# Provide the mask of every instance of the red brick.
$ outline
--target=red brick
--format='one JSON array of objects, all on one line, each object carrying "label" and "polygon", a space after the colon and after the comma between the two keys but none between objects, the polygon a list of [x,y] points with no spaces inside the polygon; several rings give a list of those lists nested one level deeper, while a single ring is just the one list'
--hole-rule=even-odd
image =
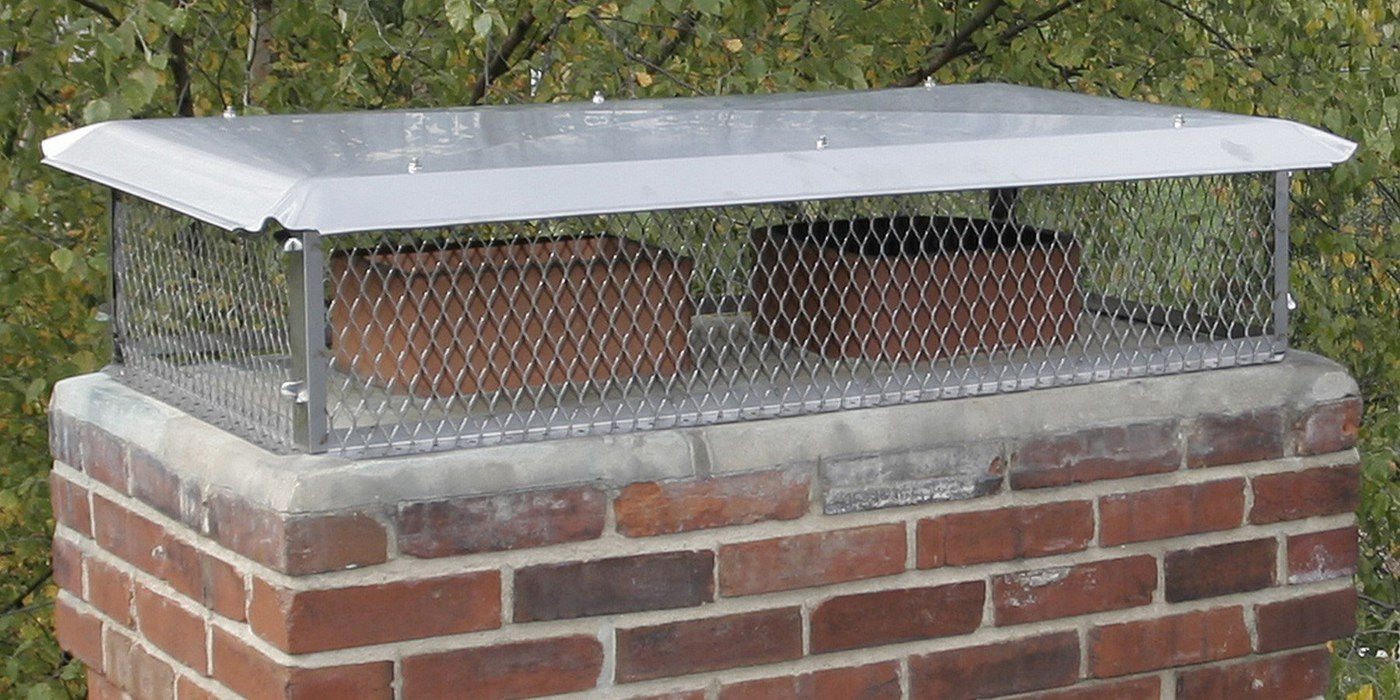
[{"label": "red brick", "polygon": [[1082,687],[1078,686],[1063,691],[1035,694],[1035,700],[1159,700],[1161,696],[1161,678],[1156,675],[1125,680],[1094,684]]},{"label": "red brick", "polygon": [[70,654],[80,660],[89,667],[101,672],[103,667],[103,654],[102,621],[95,616],[79,611],[68,597],[60,596],[55,602],[53,610],[53,621],[56,637],[61,647]]},{"label": "red brick", "polygon": [[53,580],[58,587],[80,597],[83,593],[82,576],[83,555],[77,544],[68,540],[56,537],[52,542],[51,554],[52,562]]},{"label": "red brick", "polygon": [[388,661],[315,668],[288,667],[278,664],[219,627],[213,627],[212,660],[213,676],[225,686],[249,700],[271,700],[275,699],[304,700],[347,697],[389,700],[393,698],[393,663]]},{"label": "red brick", "polygon": [[408,504],[400,508],[396,518],[399,551],[410,556],[429,558],[536,547],[595,539],[601,535],[606,515],[606,496],[599,490],[588,486],[470,498],[463,498]]},{"label": "red brick", "polygon": [[1363,411],[1362,401],[1357,397],[1316,405],[1301,416],[1294,426],[1293,445],[1295,453],[1301,455],[1315,455],[1342,451],[1355,447]]},{"label": "red brick", "polygon": [[137,514],[99,494],[92,494],[95,539],[102,548],[142,570],[155,575],[160,575],[163,566],[161,545],[165,542],[165,531],[160,525]]},{"label": "red brick", "polygon": [[1091,501],[1073,501],[977,512],[951,514],[919,521],[917,529],[918,567],[924,569],[947,565],[956,566],[1042,556],[1084,550],[1093,537],[1093,515]]},{"label": "red brick", "polygon": [[1352,635],[1356,628],[1357,595],[1355,589],[1348,588],[1329,593],[1256,606],[1256,627],[1258,635],[1258,652],[1271,652],[1323,643]]},{"label": "red brick", "polygon": [[143,639],[164,651],[185,666],[202,674],[207,671],[205,624],[203,618],[184,608],[174,601],[147,589],[143,586],[137,586],[135,600],[139,630]]},{"label": "red brick", "polygon": [[1100,498],[1100,543],[1106,546],[1177,537],[1192,534],[1233,529],[1242,526],[1245,504],[1244,479],[1231,479],[1223,481],[1170,487],[1111,495]]},{"label": "red brick", "polygon": [[133,581],[130,575],[98,559],[87,559],[88,593],[87,599],[93,606],[122,625],[131,628],[133,619],[131,610],[133,598]]},{"label": "red brick", "polygon": [[1198,417],[1188,438],[1187,466],[1193,468],[1236,464],[1280,458],[1284,455],[1286,440],[1283,411],[1275,408],[1258,410],[1234,415],[1205,415]]},{"label": "red brick", "polygon": [[189,678],[182,675],[177,677],[176,682],[176,697],[180,700],[220,700],[218,695],[193,681]]},{"label": "red brick", "polygon": [[1241,607],[1204,610],[1158,618],[1095,627],[1089,635],[1089,668],[1092,676],[1106,678],[1244,656],[1251,652],[1251,643]]},{"label": "red brick", "polygon": [[56,521],[88,537],[92,537],[92,525],[88,490],[64,478],[56,472],[51,472],[49,478],[51,503]]},{"label": "red brick", "polygon": [[501,626],[501,574],[494,570],[380,584],[299,591],[279,588],[254,578],[248,618],[254,632],[285,652],[297,654],[492,629]]},{"label": "red brick", "polygon": [[125,694],[121,689],[92,667],[88,667],[86,675],[87,679],[87,700],[130,700],[130,696]]},{"label": "red brick", "polygon": [[232,565],[197,549],[190,545],[168,537],[165,544],[164,563],[161,578],[171,584],[177,591],[228,618],[240,621],[245,619],[246,598],[243,577]]},{"label": "red brick", "polygon": [[408,657],[402,661],[403,687],[402,698],[468,698],[484,700],[535,697],[588,690],[596,686],[602,670],[603,648],[597,637],[579,635],[567,637],[511,643]]},{"label": "red brick", "polygon": [[811,653],[821,653],[970,633],[981,625],[985,600],[985,585],[981,580],[937,586],[879,591],[834,597],[820,603],[811,615]]},{"label": "red brick", "polygon": [[169,700],[175,697],[175,673],[172,667],[152,654],[125,634],[115,631],[109,627],[105,634],[105,643],[107,664],[105,670],[110,680],[135,698],[143,700]]},{"label": "red brick", "polygon": [[1287,541],[1288,579],[1289,584],[1307,583],[1352,576],[1356,571],[1358,559],[1358,532],[1355,526],[1333,530],[1289,536]]},{"label": "red brick", "polygon": [[210,536],[226,547],[275,570],[293,575],[305,575],[373,565],[387,561],[387,533],[383,524],[367,513],[353,512],[290,516],[255,506],[233,495],[220,492],[209,499]]},{"label": "red brick", "polygon": [[1248,520],[1255,524],[1268,524],[1317,516],[1353,512],[1358,505],[1360,482],[1359,465],[1321,467],[1298,472],[1262,475],[1253,478],[1254,503]]},{"label": "red brick", "polygon": [[1252,660],[1225,666],[1209,666],[1180,672],[1177,677],[1176,698],[1180,700],[1217,700],[1223,698],[1234,700],[1300,700],[1322,696],[1327,689],[1330,665],[1330,653],[1324,648],[1296,653]]},{"label": "red brick", "polygon": [[707,696],[707,691],[703,689],[697,689],[682,691],[666,692],[659,694],[652,694],[633,696],[628,700],[706,700]]},{"label": "red brick", "polygon": [[957,700],[995,696],[1066,686],[1076,682],[1079,674],[1080,652],[1078,635],[1073,631],[1020,639],[996,644],[956,649],[911,657],[909,661],[910,697],[918,699]]},{"label": "red brick", "polygon": [[762,473],[679,482],[647,482],[628,485],[614,501],[618,531],[627,536],[640,537],[775,520],[797,519],[808,511],[810,482],[805,475],[780,471]]},{"label": "red brick", "polygon": [[1003,626],[1109,610],[1129,608],[1149,603],[1156,588],[1156,563],[1152,556],[1141,555],[1131,557],[1001,575],[992,578],[993,600],[996,624]]},{"label": "red brick", "polygon": [[181,482],[178,476],[152,455],[138,448],[129,447],[128,465],[132,496],[171,518],[196,528],[202,519],[202,503],[195,485]]},{"label": "red brick", "polygon": [[802,655],[802,624],[799,608],[789,607],[776,609],[618,630],[616,634],[616,680],[621,683],[747,666],[754,666],[795,659]]},{"label": "red brick", "polygon": [[1014,458],[1010,474],[1010,483],[1013,489],[1040,488],[1174,471],[1180,466],[1181,456],[1178,438],[1179,425],[1173,420],[1094,428],[1057,436],[1033,439],[1021,445]]},{"label": "red brick", "polygon": [[514,622],[564,619],[629,612],[689,607],[712,601],[714,597],[714,554],[708,550],[651,554],[589,561],[539,565],[517,569],[514,581]]},{"label": "red brick", "polygon": [[788,590],[893,575],[904,571],[906,558],[905,527],[901,522],[725,545],[719,549],[719,585],[722,596],[739,596]]},{"label": "red brick", "polygon": [[855,667],[825,669],[804,674],[763,679],[726,685],[722,687],[719,696],[720,700],[842,700],[857,698],[864,700],[896,700],[902,697],[897,663],[892,661]]},{"label": "red brick", "polygon": [[1276,578],[1276,542],[1272,537],[1168,552],[1164,557],[1165,597],[1168,602],[1182,602],[1261,589],[1274,585]]},{"label": "red brick", "polygon": [[80,465],[70,465],[76,466],[93,478],[124,494],[128,493],[127,482],[127,466],[124,442],[107,432],[88,423],[79,423],[77,427],[78,447]]}]

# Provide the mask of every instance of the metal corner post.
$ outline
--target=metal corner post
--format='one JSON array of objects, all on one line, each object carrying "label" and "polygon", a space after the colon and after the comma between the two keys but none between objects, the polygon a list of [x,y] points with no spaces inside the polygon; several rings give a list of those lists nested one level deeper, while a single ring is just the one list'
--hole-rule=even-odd
[{"label": "metal corner post", "polygon": [[294,402],[293,419],[293,440],[296,447],[308,453],[321,453],[327,450],[327,424],[326,387],[328,358],[325,345],[325,309],[324,268],[320,233],[313,231],[303,231],[286,241],[283,248],[288,257],[289,320],[292,381],[284,386],[284,394]]},{"label": "metal corner post", "polygon": [[124,316],[122,311],[123,299],[121,287],[125,270],[124,258],[126,251],[121,239],[123,233],[119,211],[121,193],[115,189],[109,189],[108,212],[109,236],[108,246],[110,275],[108,289],[109,294],[110,328],[112,343],[112,362],[118,365],[123,364]]},{"label": "metal corner post", "polygon": [[1291,171],[1276,171],[1274,182],[1273,226],[1274,232],[1274,292],[1273,315],[1274,336],[1280,350],[1288,348],[1290,327],[1289,322],[1291,302],[1289,274],[1290,222],[1290,197]]}]

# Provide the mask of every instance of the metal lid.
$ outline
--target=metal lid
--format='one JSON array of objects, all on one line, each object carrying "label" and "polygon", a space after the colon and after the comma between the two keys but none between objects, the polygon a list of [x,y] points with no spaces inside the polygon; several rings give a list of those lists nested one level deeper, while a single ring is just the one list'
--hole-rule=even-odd
[{"label": "metal lid", "polygon": [[167,206],[224,228],[255,230],[271,219],[290,229],[334,233],[729,204],[1326,167],[1347,160],[1356,144],[1298,123],[999,84],[973,84],[850,92],[575,103],[302,115],[131,120],[95,124],[44,140],[45,163]]}]

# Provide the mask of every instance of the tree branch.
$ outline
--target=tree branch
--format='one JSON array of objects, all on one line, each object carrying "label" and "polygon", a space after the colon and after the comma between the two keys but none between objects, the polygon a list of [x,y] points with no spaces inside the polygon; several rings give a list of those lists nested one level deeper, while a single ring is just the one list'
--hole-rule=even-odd
[{"label": "tree branch", "polygon": [[695,24],[698,19],[698,13],[689,10],[672,27],[677,35],[668,39],[651,58],[649,62],[655,65],[662,65],[672,57],[693,33]]},{"label": "tree branch", "polygon": [[250,12],[249,43],[247,53],[247,77],[244,88],[243,103],[245,107],[251,105],[254,91],[269,75],[275,58],[272,46],[272,35],[269,27],[273,13],[273,0],[252,0]]},{"label": "tree branch", "polygon": [[1004,4],[1004,0],[983,0],[964,24],[942,48],[932,61],[919,70],[905,77],[897,84],[904,87],[917,85],[962,54],[958,53],[969,40],[972,34],[985,25],[992,17],[996,10]]},{"label": "tree branch", "polygon": [[[1201,28],[1213,37],[1219,47],[1236,55],[1246,65],[1258,71],[1258,67],[1252,57],[1237,46],[1221,31],[1213,26],[1202,17],[1189,9],[1166,0],[1155,0],[1160,4],[1173,10]],[[1272,85],[1277,86],[1278,84],[1274,78],[1260,70],[1261,76]]]},{"label": "tree branch", "polygon": [[41,574],[32,581],[9,603],[0,609],[0,614],[9,614],[17,611],[21,609],[26,599],[46,583],[52,577],[52,568],[44,570]]},{"label": "tree branch", "polygon": [[74,2],[95,12],[109,21],[114,24],[120,24],[120,19],[109,9],[94,0],[74,0]]},{"label": "tree branch", "polygon": [[536,16],[528,9],[525,14],[519,18],[505,40],[492,56],[488,56],[485,69],[477,79],[471,93],[469,104],[477,104],[484,96],[492,81],[509,71],[511,67],[510,57],[524,41],[529,31],[536,21]]},{"label": "tree branch", "polygon": [[190,117],[194,116],[188,55],[188,47],[186,39],[178,33],[172,33],[169,38],[168,45],[170,56],[169,65],[174,86],[176,102],[176,115],[182,117]]}]

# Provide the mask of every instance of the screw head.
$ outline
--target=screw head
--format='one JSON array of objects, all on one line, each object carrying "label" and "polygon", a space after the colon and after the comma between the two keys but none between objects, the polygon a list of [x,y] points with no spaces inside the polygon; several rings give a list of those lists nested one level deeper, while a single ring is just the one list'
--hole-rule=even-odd
[{"label": "screw head", "polygon": [[591,98],[592,104],[601,104],[605,102],[606,98],[601,90],[596,90]]},{"label": "screw head", "polygon": [[924,88],[929,89],[936,87],[937,83],[932,75],[923,78],[922,84]]},{"label": "screw head", "polygon": [[822,135],[817,138],[815,146],[817,150],[823,150],[827,148],[829,144],[829,140],[826,135]]},{"label": "screw head", "polygon": [[237,113],[235,109],[232,105],[226,106],[222,112],[222,117],[225,119],[232,119],[237,117]]},{"label": "screw head", "polygon": [[1183,128],[1186,123],[1186,120],[1183,114],[1176,114],[1173,118],[1173,127],[1177,129]]},{"label": "screw head", "polygon": [[296,237],[291,237],[284,242],[282,248],[283,252],[288,253],[301,252],[304,248],[303,243],[301,239]]},{"label": "screw head", "polygon": [[417,157],[412,157],[407,166],[407,172],[411,174],[416,174],[422,170],[422,165],[420,159]]}]

